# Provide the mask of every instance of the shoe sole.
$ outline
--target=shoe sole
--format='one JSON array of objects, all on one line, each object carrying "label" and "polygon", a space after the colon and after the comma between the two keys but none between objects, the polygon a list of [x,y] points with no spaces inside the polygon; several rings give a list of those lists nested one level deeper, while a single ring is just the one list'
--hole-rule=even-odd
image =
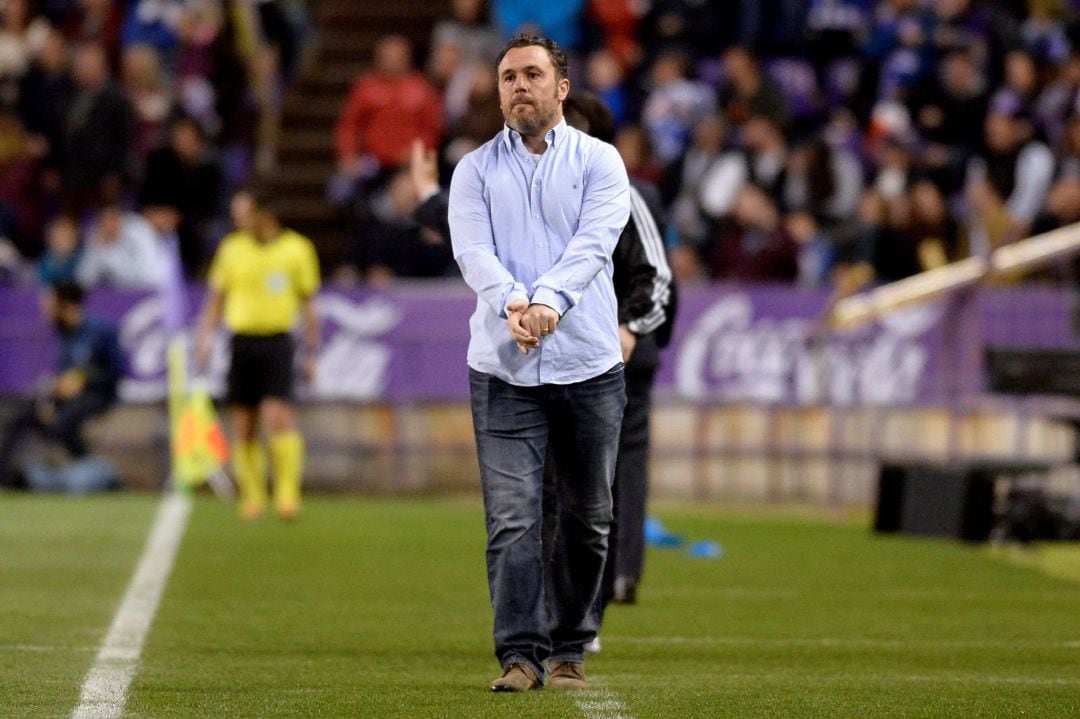
[{"label": "shoe sole", "polygon": [[539,686],[534,686],[527,689],[518,689],[514,687],[506,685],[492,685],[489,690],[495,693],[527,693],[525,692],[536,690],[542,688]]}]

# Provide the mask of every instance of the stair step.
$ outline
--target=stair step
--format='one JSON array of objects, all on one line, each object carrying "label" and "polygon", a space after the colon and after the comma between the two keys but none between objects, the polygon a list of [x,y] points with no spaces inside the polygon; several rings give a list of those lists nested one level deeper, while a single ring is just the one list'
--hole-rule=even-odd
[{"label": "stair step", "polygon": [[333,128],[328,129],[322,128],[311,129],[310,124],[303,129],[295,129],[284,135],[281,141],[280,149],[294,150],[300,152],[311,152],[318,153],[324,150],[334,151],[334,139]]},{"label": "stair step", "polygon": [[287,95],[283,109],[283,115],[287,117],[305,118],[316,121],[320,120],[333,124],[336,120],[341,110],[344,98],[295,92]]},{"label": "stair step", "polygon": [[281,167],[268,178],[268,182],[277,188],[310,188],[321,195],[326,184],[334,172],[334,162],[290,162],[287,167]]},{"label": "stair step", "polygon": [[322,196],[292,195],[287,193],[280,198],[279,208],[281,216],[285,224],[294,225],[299,222],[308,223],[315,221],[321,221],[325,222],[336,221],[338,216],[337,211]]},{"label": "stair step", "polygon": [[314,5],[313,18],[319,27],[314,44],[309,47],[309,60],[286,94],[281,115],[281,135],[277,151],[277,168],[265,181],[281,200],[281,218],[290,227],[310,237],[315,243],[326,271],[331,271],[349,252],[349,222],[325,198],[325,185],[335,170],[334,129],[348,93],[355,81],[371,67],[374,48],[381,39],[392,33],[404,35],[415,44],[418,64],[430,40],[431,29],[438,20],[450,16],[450,0],[322,0]]},{"label": "stair step", "polygon": [[317,70],[301,75],[292,86],[300,92],[318,92],[344,96],[359,77],[369,69],[370,65],[367,61],[334,59],[320,56]]}]

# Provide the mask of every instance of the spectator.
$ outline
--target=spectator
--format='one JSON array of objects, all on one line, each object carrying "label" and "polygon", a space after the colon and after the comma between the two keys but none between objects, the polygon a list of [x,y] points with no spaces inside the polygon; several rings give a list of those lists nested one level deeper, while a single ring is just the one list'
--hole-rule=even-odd
[{"label": "spectator", "polygon": [[760,54],[777,55],[781,53],[800,54],[804,52],[805,30],[807,26],[807,2],[803,0],[738,0],[738,27],[736,39],[739,45]]},{"label": "spectator", "polygon": [[886,137],[875,157],[876,176],[872,180],[872,185],[877,194],[887,201],[895,198],[909,190],[915,170],[914,140],[900,135],[891,135]]},{"label": "spectator", "polygon": [[82,434],[83,427],[88,420],[105,412],[115,402],[125,363],[115,329],[102,321],[84,314],[83,292],[77,284],[60,284],[51,289],[44,302],[46,315],[56,328],[60,339],[60,347],[55,376],[48,381],[42,395],[26,402],[8,424],[0,441],[0,485],[13,486],[16,482],[12,467],[16,451],[28,432],[35,431],[62,445],[72,457],[81,458],[89,452]]},{"label": "spectator", "polygon": [[[873,215],[873,221],[864,237],[863,258],[872,270],[871,277],[882,283],[891,282],[917,274],[925,269],[920,256],[919,238],[913,230],[912,204],[911,197],[907,192],[887,201],[879,197],[863,197],[867,206],[863,211],[869,216]],[[871,206],[880,202],[880,211]]]},{"label": "spectator", "polygon": [[95,45],[101,48],[106,60],[106,68],[113,71],[119,67],[124,10],[122,4],[113,0],[79,0],[66,12],[59,26],[69,42],[75,45]]},{"label": "spectator", "polygon": [[833,244],[823,232],[812,214],[804,211],[790,213],[784,220],[785,228],[797,245],[798,283],[802,286],[812,288],[820,288],[828,286],[835,261],[835,252]]},{"label": "spectator", "polygon": [[122,43],[125,48],[136,46],[148,46],[167,58],[175,50],[177,42],[177,32],[184,0],[131,0],[122,25]]},{"label": "spectator", "polygon": [[152,150],[160,143],[169,119],[174,110],[174,98],[165,76],[158,53],[151,45],[132,45],[125,49],[122,57],[121,82],[126,97],[134,112],[135,128],[133,143],[134,158],[140,163],[144,163]]},{"label": "spectator", "polygon": [[[602,35],[602,48],[600,52],[614,60],[622,68],[631,67],[642,59],[642,50],[637,40],[640,20],[644,10],[643,4],[632,0],[589,0],[589,14],[593,23],[598,26]],[[621,122],[619,115],[612,106],[617,123]]]},{"label": "spectator", "polygon": [[961,237],[957,224],[949,214],[945,199],[937,185],[927,180],[920,180],[913,185],[910,192],[912,217],[911,232],[916,243],[920,267],[923,271],[943,266],[947,263],[963,259],[967,256],[967,250],[961,246]]},{"label": "spectator", "polygon": [[77,271],[78,283],[88,288],[105,286],[126,289],[143,289],[158,288],[165,281],[168,265],[160,239],[153,226],[140,215],[122,210],[119,205],[109,204],[103,208],[88,233],[84,254]]},{"label": "spectator", "polygon": [[990,102],[991,111],[999,111],[1015,114],[1020,113],[1030,116],[1033,112],[1036,100],[1041,90],[1038,72],[1034,58],[1024,50],[1011,50],[1006,57],[1004,65],[1005,73],[1004,82],[993,95]]},{"label": "spectator", "polygon": [[[1041,234],[1071,224],[1080,222],[1080,175],[1070,174],[1061,177],[1054,184],[1048,194],[1043,210],[1036,219],[1031,234]],[[1076,267],[1075,259],[1071,264]]]},{"label": "spectator", "polygon": [[1050,80],[1036,102],[1035,115],[1038,126],[1042,130],[1052,147],[1060,147],[1065,140],[1066,126],[1069,119],[1077,110],[1080,97],[1080,48],[1076,48],[1069,56],[1054,78]]},{"label": "spectator", "polygon": [[43,286],[70,284],[77,282],[79,264],[82,258],[83,249],[79,239],[78,225],[72,217],[62,215],[51,222],[46,231],[46,247],[38,263],[38,282]]},{"label": "spectator", "polygon": [[750,117],[744,125],[742,136],[744,148],[731,150],[723,154],[707,171],[700,181],[700,203],[706,215],[718,221],[730,213],[737,193],[746,183],[753,183],[765,190],[771,197],[778,198],[782,194],[789,158],[787,144],[780,127],[768,117],[763,115]]},{"label": "spectator", "polygon": [[721,115],[713,115],[698,122],[694,130],[694,141],[674,166],[670,167],[662,189],[671,206],[671,219],[678,241],[699,245],[704,239],[707,230],[706,215],[702,198],[703,187],[711,169],[719,162],[725,147],[725,126]]},{"label": "spectator", "polygon": [[214,222],[223,214],[220,197],[224,189],[222,170],[198,123],[191,118],[181,117],[176,120],[169,130],[167,143],[153,152],[146,163],[146,173],[141,195],[142,207],[167,207],[178,213],[179,223],[177,228],[180,254],[185,274],[189,277],[199,276],[207,257],[207,249],[214,238],[211,232]]},{"label": "spectator", "polygon": [[391,35],[381,40],[375,49],[375,69],[359,78],[351,90],[336,127],[336,146],[339,180],[355,188],[349,195],[355,196],[356,185],[364,182],[376,186],[387,179],[392,172],[407,163],[410,144],[414,138],[420,138],[426,147],[438,147],[442,132],[441,114],[442,102],[433,86],[412,67],[412,49],[408,40],[398,35]]},{"label": "spectator", "polygon": [[443,160],[448,166],[455,166],[462,156],[475,149],[495,135],[503,127],[503,119],[497,103],[497,82],[491,71],[490,64],[471,64],[466,68],[468,75],[457,75],[463,80],[468,82],[468,86],[460,88],[465,93],[455,103],[459,109],[452,109],[453,92],[450,87],[446,94],[447,122],[450,139],[444,147]]},{"label": "spectator", "polygon": [[[1053,177],[1054,167],[1054,156],[1043,143],[1031,138],[1033,129],[1029,119],[994,109],[985,121],[986,152],[973,158],[968,164],[966,180],[970,197],[977,197],[976,203],[987,213],[993,202],[992,197],[1000,198],[1004,203],[1004,209],[1015,224],[1016,239],[1025,232],[1041,208]],[[990,188],[976,187],[972,192],[971,185],[987,182]],[[991,189],[993,193],[987,193],[984,189]]]},{"label": "spectator", "polygon": [[704,57],[728,46],[733,40],[737,25],[738,5],[734,2],[702,2],[698,0],[655,0],[647,4],[648,10],[639,27],[646,55],[642,64],[649,64],[654,56],[649,54],[664,48],[679,48],[697,58]]},{"label": "spectator", "polygon": [[539,4],[531,0],[492,0],[492,13],[505,39],[522,32],[527,31],[549,38],[559,44],[565,51],[573,51],[579,49],[582,37],[582,24],[585,0],[550,0]]},{"label": "spectator", "polygon": [[0,101],[7,105],[13,104],[18,98],[18,84],[29,68],[34,57],[42,47],[49,30],[48,24],[43,18],[31,16],[28,0],[4,0],[0,22]]},{"label": "spectator", "polygon": [[966,187],[965,199],[969,212],[968,232],[970,255],[988,257],[997,249],[1018,239],[1024,232],[1010,213],[1006,201],[988,178],[977,178],[969,181]]},{"label": "spectator", "polygon": [[16,116],[8,111],[0,110],[0,209],[0,233],[12,241],[23,258],[36,258],[42,250],[42,197],[34,178],[40,163],[40,156],[45,149],[25,134]]},{"label": "spectator", "polygon": [[650,71],[652,88],[645,102],[642,112],[642,122],[648,133],[657,158],[662,165],[670,165],[683,151],[690,138],[693,126],[715,110],[716,100],[713,90],[703,83],[687,79],[688,61],[687,56],[675,51],[665,51],[658,56]]},{"label": "spectator", "polygon": [[35,58],[21,81],[19,92],[18,113],[31,140],[42,147],[42,171],[52,174],[47,182],[58,189],[64,142],[66,117],[76,93],[75,83],[70,71],[67,43],[62,34],[54,30],[49,30],[44,38],[41,50]]},{"label": "spectator", "polygon": [[1060,65],[1066,61],[1070,52],[1069,41],[1065,31],[1064,22],[1068,15],[1065,0],[1028,0],[1028,16],[1022,21],[1019,32],[1023,47],[1042,64]]},{"label": "spectator", "polygon": [[809,0],[806,24],[807,32],[807,53],[814,67],[819,88],[832,102],[839,102],[850,96],[854,89],[849,81],[841,79],[844,72],[850,72],[851,65],[857,62],[861,38],[875,3],[871,0]]},{"label": "spectator", "polygon": [[[219,73],[228,72],[222,66],[239,58],[218,56],[225,41],[223,9],[218,5],[210,3],[193,3],[182,6],[178,22],[178,46],[175,64],[176,91],[180,108],[185,114],[196,119],[206,132],[217,133],[223,130],[223,115],[219,110],[219,102],[230,102],[221,98],[218,85]],[[242,100],[248,96],[239,88],[229,88]]]},{"label": "spectator", "polygon": [[615,144],[630,176],[655,184],[659,183],[663,172],[663,168],[655,157],[652,145],[648,135],[640,126],[632,124],[620,129],[616,135]]},{"label": "spectator", "polygon": [[829,226],[835,225],[854,215],[862,190],[862,171],[857,159],[851,152],[840,146],[833,146],[823,138],[817,138],[795,152],[791,157],[784,182],[783,199],[785,206],[790,209],[810,212],[819,222]]},{"label": "spectator", "polygon": [[1057,157],[1055,171],[1055,179],[1060,179],[1064,177],[1080,177],[1080,111],[1068,120]]},{"label": "spectator", "polygon": [[617,127],[621,126],[627,121],[630,109],[629,104],[630,100],[626,80],[624,67],[614,53],[605,49],[601,49],[589,54],[586,63],[586,85],[601,98],[611,110]]},{"label": "spectator", "polygon": [[76,51],[74,63],[77,91],[66,117],[63,154],[64,164],[64,179],[72,209],[79,213],[101,201],[117,201],[131,174],[131,155],[134,139],[134,113],[123,92],[111,81],[104,48],[96,44],[83,44]]},{"label": "spectator", "polygon": [[969,154],[978,150],[982,144],[978,133],[972,133],[971,128],[981,125],[986,115],[988,104],[987,80],[978,68],[970,50],[962,48],[948,52],[943,59],[938,77],[923,90],[912,95],[911,110],[916,122],[918,132],[929,141],[945,146],[949,151]]},{"label": "spectator", "polygon": [[783,95],[779,88],[763,74],[758,62],[744,47],[732,47],[724,53],[723,60],[726,82],[720,93],[720,104],[730,125],[739,127],[752,116],[764,116],[783,129],[786,125],[788,113]]},{"label": "spectator", "polygon": [[440,277],[457,274],[449,244],[444,238],[424,231],[414,218],[419,204],[408,170],[399,170],[392,175],[383,187],[371,197],[370,216],[364,221],[355,257],[358,269],[370,282],[382,283],[393,277]]},{"label": "spectator", "polygon": [[488,21],[484,0],[451,0],[451,16],[437,23],[432,33],[432,48],[455,47],[462,61],[486,63],[493,62],[501,48],[502,41],[498,30]]},{"label": "spectator", "polygon": [[783,224],[775,201],[763,189],[747,183],[736,194],[732,208],[732,220],[717,228],[705,249],[710,276],[715,280],[792,282],[798,277],[798,246]]}]

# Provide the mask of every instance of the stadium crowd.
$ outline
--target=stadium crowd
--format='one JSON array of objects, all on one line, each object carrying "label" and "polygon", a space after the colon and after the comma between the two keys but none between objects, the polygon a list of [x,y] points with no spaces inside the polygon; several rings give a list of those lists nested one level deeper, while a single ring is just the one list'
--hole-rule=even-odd
[{"label": "stadium crowd", "polygon": [[187,276],[201,277],[215,246],[228,228],[227,211],[230,194],[271,163],[282,87],[293,74],[306,21],[304,2],[288,0],[3,0],[0,11],[0,276],[4,281],[55,283],[75,280],[87,287],[154,287],[168,271],[167,238],[175,237]]},{"label": "stadium crowd", "polygon": [[[615,143],[632,176],[657,184],[663,197],[668,251],[677,280],[795,281],[811,288],[897,279],[1080,219],[1080,6],[1070,0],[553,0],[541,4],[519,0],[453,0],[422,53],[402,37],[389,36],[378,45],[372,69],[358,78],[342,108],[335,134],[337,173],[327,179],[327,197],[350,210],[351,246],[344,253],[351,268],[367,278],[455,275],[449,244],[414,221],[413,212],[422,201],[407,171],[412,138],[437,148],[443,184],[462,155],[491,138],[502,126],[492,61],[505,39],[524,27],[553,38],[571,54],[571,86],[595,92],[610,106],[619,125]],[[214,249],[228,228],[227,205],[234,191],[273,164],[275,119],[307,25],[303,0],[3,0],[0,16],[0,278],[25,282],[76,279],[88,286],[151,286],[162,274],[162,238],[176,234],[186,274],[201,279]]]},{"label": "stadium crowd", "polygon": [[[491,61],[501,41],[523,27],[553,38],[571,53],[571,86],[599,94],[613,110],[619,125],[615,142],[632,176],[658,184],[667,214],[667,243],[678,280],[795,281],[812,287],[894,280],[1080,219],[1080,32],[1076,4],[1060,0],[751,0],[724,3],[693,0],[558,0],[541,5],[513,0],[454,0],[453,14],[435,27],[424,69],[412,68],[405,39],[385,39],[374,70],[358,80],[337,125],[339,171],[373,188],[356,233],[361,271],[435,275],[455,272],[448,251],[439,263],[401,263],[402,248],[432,244],[410,220],[409,208],[422,198],[411,197],[405,177],[403,137],[420,137],[440,147],[444,182],[461,156],[492,137],[502,125]],[[432,126],[435,108],[441,112],[441,125]],[[397,101],[379,105],[387,92]]]}]

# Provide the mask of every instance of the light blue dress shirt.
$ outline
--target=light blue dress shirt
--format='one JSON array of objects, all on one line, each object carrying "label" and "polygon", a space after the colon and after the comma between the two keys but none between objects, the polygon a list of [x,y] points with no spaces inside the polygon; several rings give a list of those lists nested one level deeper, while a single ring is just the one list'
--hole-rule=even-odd
[{"label": "light blue dress shirt", "polygon": [[[466,282],[478,295],[477,308],[470,320],[471,336],[467,360],[470,367],[518,386],[574,383],[598,376],[621,361],[616,300],[613,287],[611,255],[629,215],[629,186],[624,164],[614,147],[560,122],[547,136],[548,148],[540,155],[530,155],[517,132],[507,127],[489,142],[464,157],[455,170],[450,188],[449,219],[454,254]],[[540,347],[522,355],[506,327],[507,305],[519,299],[551,306],[562,316],[554,334],[541,338]]]}]

